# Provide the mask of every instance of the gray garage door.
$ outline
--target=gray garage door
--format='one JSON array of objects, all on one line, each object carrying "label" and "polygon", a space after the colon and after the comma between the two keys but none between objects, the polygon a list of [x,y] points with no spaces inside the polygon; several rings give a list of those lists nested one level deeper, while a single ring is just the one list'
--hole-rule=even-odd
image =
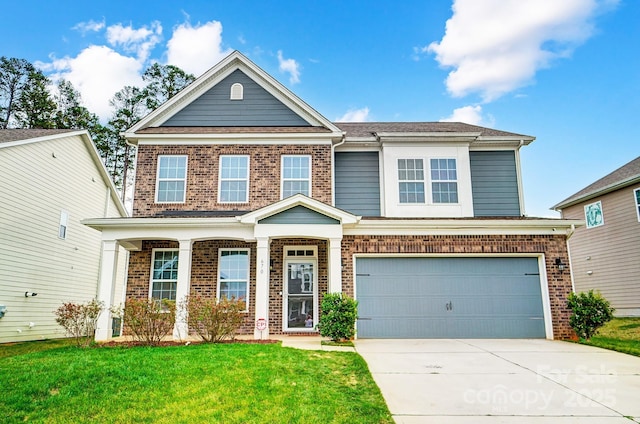
[{"label": "gray garage door", "polygon": [[358,337],[363,338],[545,338],[545,331],[538,262],[536,258],[425,258],[405,257],[377,258],[356,258],[356,297],[359,302]]}]

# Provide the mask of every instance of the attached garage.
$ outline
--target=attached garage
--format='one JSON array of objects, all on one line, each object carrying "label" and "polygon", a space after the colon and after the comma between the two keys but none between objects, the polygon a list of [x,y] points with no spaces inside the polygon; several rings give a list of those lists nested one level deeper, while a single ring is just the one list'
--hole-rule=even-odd
[{"label": "attached garage", "polygon": [[545,338],[545,320],[538,257],[356,257],[355,267],[356,279],[355,291],[359,306],[359,316],[357,328],[359,338]]}]

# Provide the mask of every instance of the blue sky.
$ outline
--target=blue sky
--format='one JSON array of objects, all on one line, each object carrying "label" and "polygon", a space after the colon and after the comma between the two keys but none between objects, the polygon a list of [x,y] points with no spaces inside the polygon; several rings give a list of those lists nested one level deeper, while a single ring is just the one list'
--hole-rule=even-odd
[{"label": "blue sky", "polygon": [[548,208],[639,155],[640,145],[634,129],[640,109],[640,2],[634,0],[541,0],[319,1],[133,1],[49,2],[29,1],[3,3],[3,21],[0,27],[0,55],[27,59],[41,67],[52,78],[66,77],[81,91],[85,105],[105,119],[109,116],[108,99],[125,84],[141,84],[140,75],[153,61],[172,64],[199,75],[231,51],[238,49],[321,113],[331,120],[408,121],[458,120],[538,137],[535,142],[521,151],[526,211],[530,216],[558,216]]}]

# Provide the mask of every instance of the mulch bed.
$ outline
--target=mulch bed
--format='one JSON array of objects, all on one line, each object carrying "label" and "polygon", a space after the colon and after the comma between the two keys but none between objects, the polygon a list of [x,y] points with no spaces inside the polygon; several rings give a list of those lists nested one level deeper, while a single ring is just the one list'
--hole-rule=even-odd
[{"label": "mulch bed", "polygon": [[[111,341],[97,344],[96,347],[131,347],[150,346],[146,343],[141,341],[132,341]],[[224,340],[217,343],[222,344],[272,344],[279,343],[281,340],[264,339],[266,340],[246,339],[237,339],[233,340]],[[203,344],[205,343],[202,341],[163,341],[154,346],[164,347],[175,346],[185,346]]]}]

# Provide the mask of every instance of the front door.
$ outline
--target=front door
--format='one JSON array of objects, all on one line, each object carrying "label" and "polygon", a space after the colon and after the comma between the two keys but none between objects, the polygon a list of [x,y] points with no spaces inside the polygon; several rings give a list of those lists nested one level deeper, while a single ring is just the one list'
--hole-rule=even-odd
[{"label": "front door", "polygon": [[283,327],[285,330],[306,331],[313,331],[317,321],[316,313],[317,309],[317,260],[313,258],[298,257],[300,258],[288,257],[285,261],[285,290],[283,294],[284,299],[284,320]]}]

